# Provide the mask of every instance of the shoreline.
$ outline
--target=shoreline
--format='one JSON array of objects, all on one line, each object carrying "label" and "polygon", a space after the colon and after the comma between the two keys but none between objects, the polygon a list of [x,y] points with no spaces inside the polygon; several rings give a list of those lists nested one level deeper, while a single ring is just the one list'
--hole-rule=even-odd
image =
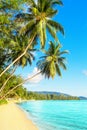
[{"label": "shoreline", "polygon": [[3,105],[0,106],[0,130],[38,130],[37,126],[29,119],[24,111],[17,105],[14,103],[13,102]]}]

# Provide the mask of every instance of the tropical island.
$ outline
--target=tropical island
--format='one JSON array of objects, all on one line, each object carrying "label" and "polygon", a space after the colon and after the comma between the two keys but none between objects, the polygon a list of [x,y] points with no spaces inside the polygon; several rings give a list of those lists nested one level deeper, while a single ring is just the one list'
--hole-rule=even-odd
[{"label": "tropical island", "polygon": [[[82,119],[77,119],[78,115],[84,117],[84,115],[79,115],[78,110],[79,106],[83,106],[83,102],[77,102],[82,99],[87,99],[82,96],[81,97],[77,96],[72,96],[64,93],[43,91],[29,91],[25,85],[31,83],[31,80],[40,75],[49,82],[51,78],[53,83],[55,77],[62,77],[63,70],[67,70],[66,63],[67,65],[67,55],[69,52],[63,45],[61,37],[65,35],[64,27],[60,23],[58,17],[60,8],[64,6],[62,0],[0,0],[0,130],[38,130],[42,128],[45,130],[49,128],[50,130],[57,129],[67,128],[70,129],[70,126],[74,126],[73,122],[78,121],[76,126],[83,124]],[[37,73],[30,74],[33,67],[37,67]],[[79,126],[79,128],[86,128],[85,123],[83,127]],[[87,111],[82,108],[83,112],[79,114],[81,114]],[[86,103],[84,100],[84,108],[86,108]],[[27,67],[27,75],[24,70]],[[86,76],[87,74],[86,70],[85,72]],[[40,124],[36,123],[40,121]],[[56,119],[56,124],[54,123]]]}]

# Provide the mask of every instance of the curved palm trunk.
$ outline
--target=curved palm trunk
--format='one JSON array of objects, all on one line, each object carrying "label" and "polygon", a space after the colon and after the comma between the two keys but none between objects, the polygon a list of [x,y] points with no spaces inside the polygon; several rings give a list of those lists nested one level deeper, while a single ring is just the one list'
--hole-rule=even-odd
[{"label": "curved palm trunk", "polygon": [[17,65],[12,71],[10,75],[7,79],[2,86],[0,90],[0,93],[3,91],[7,83],[13,75],[17,67]]},{"label": "curved palm trunk", "polygon": [[35,34],[32,39],[31,38],[29,42],[31,43],[27,45],[29,46],[26,47],[24,52],[17,58],[8,66],[7,67],[0,75],[0,78],[13,64],[14,64],[22,57],[24,56],[31,45],[35,37]]},{"label": "curved palm trunk", "polygon": [[10,90],[4,95],[2,96],[0,100],[2,100],[4,98],[10,93],[21,85],[28,81],[28,80],[32,79],[41,73],[43,71],[41,71],[37,73],[31,77],[26,79],[21,83],[17,85]]}]

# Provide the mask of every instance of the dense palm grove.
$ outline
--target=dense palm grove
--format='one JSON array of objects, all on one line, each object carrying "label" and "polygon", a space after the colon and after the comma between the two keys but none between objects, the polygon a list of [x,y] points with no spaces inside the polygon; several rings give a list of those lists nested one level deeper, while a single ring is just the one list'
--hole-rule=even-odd
[{"label": "dense palm grove", "polygon": [[44,94],[46,93],[32,92],[28,92],[26,96],[26,99],[31,100],[29,99],[34,100],[79,100],[79,97],[71,96],[67,96],[63,94],[58,94],[60,95],[54,94],[48,94],[50,93],[46,94],[48,93]]},{"label": "dense palm grove", "polygon": [[[54,78],[56,75],[61,76],[61,72],[60,68],[66,69],[65,60],[67,59],[62,55],[69,52],[65,50],[61,52],[61,44],[58,37],[58,33],[61,32],[64,36],[64,30],[62,26],[58,21],[54,21],[53,18],[56,14],[57,15],[58,11],[55,7],[55,5],[62,6],[63,4],[61,0],[14,0],[16,1],[10,0],[0,0],[0,94],[1,100],[5,98],[6,97],[18,97],[25,98],[27,94],[27,90],[23,87],[22,83],[23,85],[28,79],[29,78],[23,79],[21,77],[14,74],[16,70],[20,66],[24,68],[26,66],[30,66],[34,60],[35,59],[34,52],[38,53],[39,50],[40,54],[42,51],[42,55],[39,60],[38,60],[36,65],[39,71],[39,73],[35,74],[32,78],[40,73],[46,78],[50,78],[50,77]],[[50,35],[54,40],[52,41],[47,41],[49,40],[48,36]],[[47,50],[46,46],[49,46]],[[37,44],[38,46],[40,48],[37,48]],[[47,43],[50,42],[50,44]]]}]

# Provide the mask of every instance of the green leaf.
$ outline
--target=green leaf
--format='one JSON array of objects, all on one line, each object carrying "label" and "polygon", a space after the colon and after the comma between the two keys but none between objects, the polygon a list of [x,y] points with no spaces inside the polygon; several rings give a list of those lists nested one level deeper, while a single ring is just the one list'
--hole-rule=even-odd
[{"label": "green leaf", "polygon": [[55,31],[55,27],[54,29],[50,24],[47,23],[47,28],[53,38],[57,41],[58,41],[57,34],[56,29]]},{"label": "green leaf", "polygon": [[61,23],[60,25],[59,23],[52,20],[51,20],[46,21],[58,31],[60,31],[64,36],[64,30],[62,26],[61,27]]},{"label": "green leaf", "polygon": [[60,69],[57,63],[56,66],[56,71],[59,76],[62,76]]}]

